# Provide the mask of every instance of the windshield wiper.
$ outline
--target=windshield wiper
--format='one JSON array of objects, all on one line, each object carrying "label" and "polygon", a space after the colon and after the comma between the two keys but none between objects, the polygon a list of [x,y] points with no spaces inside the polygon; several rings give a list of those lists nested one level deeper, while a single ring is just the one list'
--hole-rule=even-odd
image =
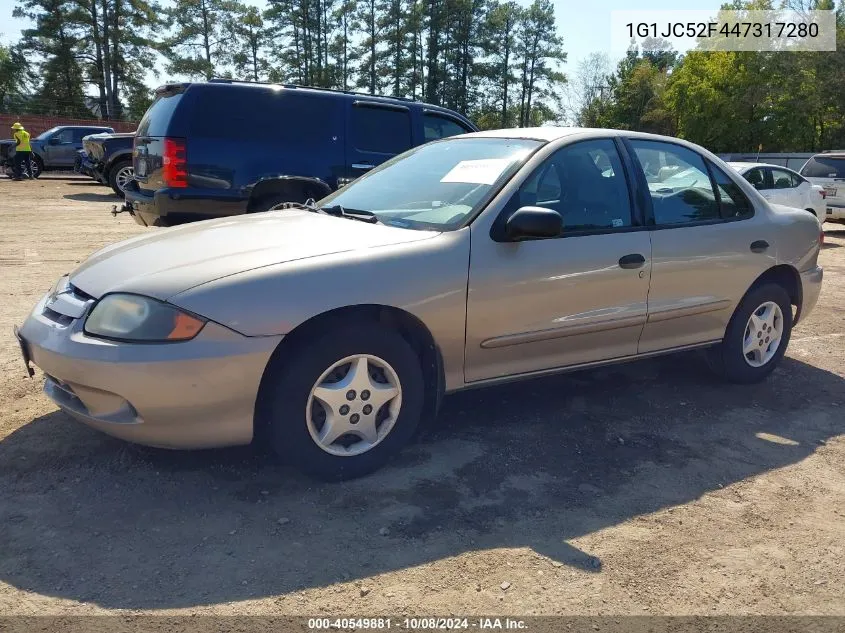
[{"label": "windshield wiper", "polygon": [[347,209],[340,205],[336,205],[327,207],[318,207],[313,199],[309,198],[305,203],[291,202],[283,204],[282,208],[292,208],[305,210],[330,215],[337,217],[342,217],[372,223],[379,223],[378,217],[372,212],[364,210]]}]

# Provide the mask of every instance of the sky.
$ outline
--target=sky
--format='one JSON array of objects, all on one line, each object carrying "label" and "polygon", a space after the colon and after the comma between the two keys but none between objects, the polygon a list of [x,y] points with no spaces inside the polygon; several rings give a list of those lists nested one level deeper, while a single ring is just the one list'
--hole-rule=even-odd
[{"label": "sky", "polygon": [[[613,62],[620,55],[611,53],[611,37],[610,28],[612,11],[651,10],[678,10],[678,0],[554,0],[558,32],[563,36],[564,48],[569,57],[563,68],[564,72],[572,73],[580,60],[595,52],[604,52],[610,54]],[[15,0],[0,0],[0,41],[7,43],[18,41],[21,29],[28,27],[26,20],[19,20],[12,17]],[[717,11],[723,0],[686,0],[683,4],[683,9],[703,9]],[[260,8],[264,8],[265,0],[245,0],[247,4],[252,4]],[[518,0],[523,4],[528,4],[528,0]],[[156,79],[150,78],[151,83],[155,83]]]}]

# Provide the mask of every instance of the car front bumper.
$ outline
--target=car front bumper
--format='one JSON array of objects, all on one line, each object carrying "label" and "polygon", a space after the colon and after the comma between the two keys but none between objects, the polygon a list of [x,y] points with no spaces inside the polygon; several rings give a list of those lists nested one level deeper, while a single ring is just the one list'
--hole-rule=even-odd
[{"label": "car front bumper", "polygon": [[809,315],[817,304],[821,289],[823,277],[823,269],[818,266],[811,270],[800,273],[802,288],[802,301],[801,310],[798,319],[803,322]]},{"label": "car front bumper", "polygon": [[115,437],[149,446],[189,449],[247,444],[252,440],[254,412],[259,385],[266,365],[282,337],[247,337],[212,322],[208,323],[194,339],[185,342],[136,344],[108,341],[88,336],[83,331],[84,318],[69,319],[46,308],[48,297],[44,296],[19,330],[32,362],[46,374],[44,391],[61,409],[82,422]]}]

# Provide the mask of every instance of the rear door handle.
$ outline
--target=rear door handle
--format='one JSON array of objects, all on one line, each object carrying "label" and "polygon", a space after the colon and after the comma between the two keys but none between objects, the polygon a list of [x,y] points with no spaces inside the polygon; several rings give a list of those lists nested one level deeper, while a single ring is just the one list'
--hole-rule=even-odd
[{"label": "rear door handle", "polygon": [[374,168],[374,165],[370,164],[362,163],[356,163],[351,165],[352,169],[367,170]]},{"label": "rear door handle", "polygon": [[645,257],[640,254],[629,254],[620,258],[618,262],[620,268],[627,269],[636,269],[641,267],[645,262]]},{"label": "rear door handle", "polygon": [[759,240],[752,242],[750,246],[750,250],[755,253],[761,253],[767,250],[769,246],[768,242],[764,240]]}]

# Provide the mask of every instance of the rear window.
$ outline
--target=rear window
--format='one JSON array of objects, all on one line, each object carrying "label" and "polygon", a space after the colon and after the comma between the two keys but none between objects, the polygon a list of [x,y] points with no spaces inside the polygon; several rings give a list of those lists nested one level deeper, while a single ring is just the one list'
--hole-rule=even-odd
[{"label": "rear window", "polygon": [[802,176],[806,177],[829,178],[845,178],[845,158],[839,158],[820,156],[816,156],[809,159],[800,172]]},{"label": "rear window", "polygon": [[328,139],[335,133],[329,133],[337,120],[341,102],[339,99],[287,90],[246,87],[209,87],[194,94],[196,102],[191,110],[190,127],[193,136],[208,138],[267,141],[277,143],[305,143]]},{"label": "rear window", "polygon": [[138,127],[137,136],[166,136],[169,123],[172,116],[177,106],[183,97],[183,93],[158,96],[143,117]]},{"label": "rear window", "polygon": [[352,140],[355,148],[359,150],[385,154],[398,154],[412,147],[411,136],[410,114],[408,110],[360,105],[356,105],[352,110]]}]

